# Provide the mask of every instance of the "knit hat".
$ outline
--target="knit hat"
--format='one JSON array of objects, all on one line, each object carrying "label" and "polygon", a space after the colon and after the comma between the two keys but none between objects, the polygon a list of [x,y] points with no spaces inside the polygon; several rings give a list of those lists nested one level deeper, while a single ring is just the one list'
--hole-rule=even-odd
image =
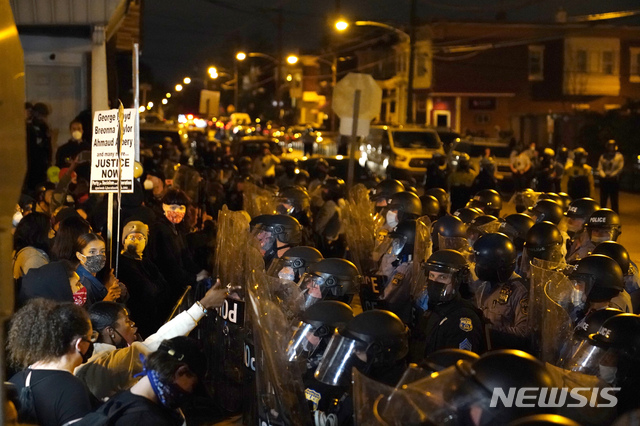
[{"label": "knit hat", "polygon": [[123,242],[127,237],[129,235],[133,233],[139,233],[143,235],[146,241],[148,238],[148,226],[140,221],[130,221],[124,226],[122,237]]}]

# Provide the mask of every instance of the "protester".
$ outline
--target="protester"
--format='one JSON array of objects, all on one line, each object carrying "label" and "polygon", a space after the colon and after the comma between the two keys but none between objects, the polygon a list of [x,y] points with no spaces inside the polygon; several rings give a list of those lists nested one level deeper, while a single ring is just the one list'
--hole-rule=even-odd
[{"label": "protester", "polygon": [[108,301],[114,301],[119,299],[127,294],[126,287],[115,278],[112,271],[107,276],[105,285],[95,276],[106,266],[106,248],[104,240],[99,235],[92,233],[88,233],[80,236],[76,241],[75,252],[79,263],[76,271],[80,277],[80,281],[87,290],[88,301],[89,305],[101,300]]},{"label": "protester", "polygon": [[33,212],[24,217],[17,226],[13,238],[13,276],[15,280],[21,279],[30,269],[39,267],[49,263],[49,242],[50,220],[44,213]]}]

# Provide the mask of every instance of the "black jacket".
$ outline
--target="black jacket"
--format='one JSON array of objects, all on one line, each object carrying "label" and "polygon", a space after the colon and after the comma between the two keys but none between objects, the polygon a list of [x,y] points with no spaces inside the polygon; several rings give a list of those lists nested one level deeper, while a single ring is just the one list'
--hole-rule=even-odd
[{"label": "black jacket", "polygon": [[67,271],[64,264],[60,261],[55,261],[35,269],[30,269],[22,279],[21,287],[18,294],[17,307],[24,306],[30,299],[39,298],[43,298],[53,300],[59,302],[73,302],[73,296]]}]

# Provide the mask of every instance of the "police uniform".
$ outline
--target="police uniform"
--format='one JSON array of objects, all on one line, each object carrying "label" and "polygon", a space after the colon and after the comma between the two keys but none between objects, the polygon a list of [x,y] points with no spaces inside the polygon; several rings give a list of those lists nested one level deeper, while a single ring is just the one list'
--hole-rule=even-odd
[{"label": "police uniform", "polygon": [[592,173],[592,169],[588,164],[580,165],[575,165],[575,164],[566,170],[562,178],[561,185],[563,192],[567,192],[572,199],[576,199],[588,197],[592,197],[595,193],[594,184],[594,179]]},{"label": "police uniform", "polygon": [[476,307],[482,311],[485,320],[490,326],[490,349],[505,348],[526,348],[526,341],[529,333],[528,320],[528,305],[529,289],[523,282],[522,278],[514,273],[508,281],[492,286],[488,281],[481,284],[476,293]]},{"label": "police uniform", "polygon": [[410,342],[409,357],[409,362],[420,362],[431,353],[441,349],[455,348],[467,350],[477,353],[482,353],[486,348],[483,335],[483,325],[480,317],[473,306],[469,301],[462,299],[459,293],[450,302],[438,304],[419,314],[415,324]]},{"label": "police uniform", "polygon": [[395,260],[397,256],[389,255],[384,255],[379,268],[376,274],[365,278],[365,283],[362,287],[361,292],[361,301],[363,306],[363,310],[380,309],[388,310],[396,314],[407,325],[411,320],[411,282],[413,275],[413,265],[411,261],[402,262]]},{"label": "police uniform", "polygon": [[580,237],[575,239],[573,243],[566,256],[567,262],[571,263],[576,262],[592,253],[596,246],[590,239],[588,232],[585,229],[580,235]]}]

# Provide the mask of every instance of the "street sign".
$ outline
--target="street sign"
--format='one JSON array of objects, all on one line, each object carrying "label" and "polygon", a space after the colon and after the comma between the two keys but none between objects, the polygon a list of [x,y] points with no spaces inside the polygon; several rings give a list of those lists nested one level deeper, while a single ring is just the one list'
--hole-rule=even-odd
[{"label": "street sign", "polygon": [[[120,127],[117,108],[112,110],[100,111],[95,112],[92,129],[91,172],[90,193],[117,193],[119,177],[118,146],[118,135]],[[133,109],[124,109],[123,130],[120,157],[121,166],[120,187],[122,193],[133,193],[134,165],[135,156],[134,139],[134,128],[137,111]]]},{"label": "street sign", "polygon": [[357,136],[364,137],[368,135],[371,120],[379,114],[381,106],[382,96],[382,90],[371,75],[359,73],[349,73],[337,83],[333,92],[332,109],[341,118],[340,127],[340,134],[345,135],[352,135],[354,116],[354,103],[356,91],[360,91],[360,95],[357,120]]},{"label": "street sign", "polygon": [[219,115],[220,91],[201,90],[200,94],[200,98],[199,113],[204,115],[207,120],[211,119],[211,115]]}]

